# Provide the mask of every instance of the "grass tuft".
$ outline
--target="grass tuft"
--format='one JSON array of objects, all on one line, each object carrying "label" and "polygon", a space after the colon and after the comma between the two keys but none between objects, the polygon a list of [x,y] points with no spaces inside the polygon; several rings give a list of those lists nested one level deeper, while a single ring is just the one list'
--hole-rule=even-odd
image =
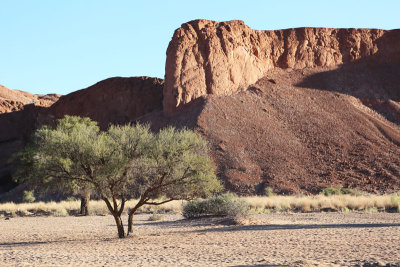
[{"label": "grass tuft", "polygon": [[[236,198],[235,207],[233,210],[250,209],[256,213],[285,212],[314,212],[329,211],[346,212],[355,211],[374,212],[391,211],[400,212],[400,198],[398,194],[388,195],[359,195],[343,194],[326,196],[322,194],[311,196],[297,195],[299,196],[283,196],[279,195],[271,196],[257,196]],[[0,213],[4,216],[38,216],[42,215],[49,216],[62,216],[78,214],[80,209],[80,200],[69,200],[71,201],[51,202],[16,203],[10,202],[4,203],[0,203]],[[138,212],[145,213],[161,214],[166,213],[182,213],[186,201],[173,201],[159,206],[144,206],[140,208]],[[105,204],[102,200],[91,200],[89,207],[91,215],[108,215],[109,212]],[[229,199],[214,199],[213,206],[216,212],[222,212],[224,204]],[[137,200],[129,200],[126,204],[126,212],[137,204]]]}]

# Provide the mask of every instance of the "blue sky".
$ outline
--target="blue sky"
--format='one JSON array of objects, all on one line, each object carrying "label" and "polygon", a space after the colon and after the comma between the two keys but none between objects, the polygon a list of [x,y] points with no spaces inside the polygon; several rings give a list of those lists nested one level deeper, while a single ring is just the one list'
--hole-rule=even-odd
[{"label": "blue sky", "polygon": [[115,76],[150,76],[164,78],[165,55],[166,49],[175,29],[185,22],[200,18],[222,21],[236,19],[244,20],[246,24],[255,29],[276,29],[309,26],[313,27],[368,28],[376,28],[389,29],[400,28],[400,1],[338,0],[331,1],[283,0],[279,1],[235,0],[160,1],[78,0],[0,0],[0,84],[13,89],[18,89],[38,94],[56,93],[65,94],[87,87],[101,80]]}]

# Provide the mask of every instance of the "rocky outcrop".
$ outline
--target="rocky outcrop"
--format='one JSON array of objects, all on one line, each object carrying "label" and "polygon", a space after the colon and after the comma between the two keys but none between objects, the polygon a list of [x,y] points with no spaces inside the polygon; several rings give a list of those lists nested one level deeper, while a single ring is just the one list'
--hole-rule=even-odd
[{"label": "rocky outcrop", "polygon": [[23,109],[25,105],[29,104],[33,104],[36,106],[47,107],[51,106],[55,102],[56,102],[61,95],[56,94],[40,95],[35,95],[28,92],[21,91],[19,90],[15,90],[9,89],[1,85],[0,86],[0,114],[10,112],[17,111]]},{"label": "rocky outcrop", "polygon": [[99,82],[87,88],[71,93],[60,98],[58,102],[51,106],[46,114],[38,119],[38,124],[40,125],[52,123],[56,119],[61,118],[65,115],[75,115],[85,117],[89,117],[98,122],[101,128],[104,129],[110,124],[121,124],[130,122],[145,114],[162,109],[162,101],[163,81],[162,79],[146,77],[114,77]]},{"label": "rocky outcrop", "polygon": [[184,24],[176,30],[170,43],[167,52],[164,94],[164,110],[170,113],[176,110],[177,106],[187,103],[194,99],[204,95],[212,94],[217,95],[228,95],[247,88],[247,87],[266,75],[268,71],[275,68],[290,69],[299,69],[319,67],[334,67],[344,63],[352,62],[380,54],[375,60],[388,62],[393,61],[399,62],[400,54],[400,30],[389,31],[374,29],[341,29],[319,28],[302,28],[268,31],[253,30],[240,21],[219,22],[204,20],[196,20]]}]

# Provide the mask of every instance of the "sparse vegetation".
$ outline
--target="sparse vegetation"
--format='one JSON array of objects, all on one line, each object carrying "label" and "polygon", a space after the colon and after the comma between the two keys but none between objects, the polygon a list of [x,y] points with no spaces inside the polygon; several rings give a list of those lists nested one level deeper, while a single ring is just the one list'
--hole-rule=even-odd
[{"label": "sparse vegetation", "polygon": [[[39,215],[53,216],[61,210],[65,209],[69,215],[75,215],[79,214],[80,207],[80,203],[79,199],[74,201],[48,202],[20,203],[18,204],[10,202],[0,204],[0,214],[10,215],[12,213],[21,216],[41,216]],[[140,213],[182,213],[182,201],[175,200],[162,205],[156,206],[143,206],[137,211]],[[104,201],[100,200],[91,200],[90,203],[92,215],[111,215]],[[126,210],[133,208],[137,204],[138,200],[130,200],[126,202]]]},{"label": "sparse vegetation", "polygon": [[266,210],[278,212],[290,211],[307,212],[332,211],[341,211],[347,209],[350,211],[366,211],[371,208],[375,208],[379,211],[392,211],[398,207],[395,198],[390,195],[362,195],[358,196],[345,194],[346,195],[333,195],[327,196],[320,194],[321,195],[309,196],[279,196],[279,195],[271,197],[246,197],[242,199],[247,201],[252,209],[260,211],[261,210]]},{"label": "sparse vegetation", "polygon": [[247,202],[237,197],[234,194],[228,193],[220,195],[207,199],[197,199],[186,203],[183,207],[183,216],[189,219],[207,216],[225,216],[233,218],[244,217],[248,215],[250,208]]},{"label": "sparse vegetation", "polygon": [[356,189],[345,188],[335,187],[329,187],[331,188],[326,188],[321,191],[321,195],[322,194],[326,196],[337,195],[349,195],[358,196],[363,195],[363,193]]},{"label": "sparse vegetation", "polygon": [[[287,196],[259,197],[240,197],[238,199],[246,203],[253,212],[257,213],[265,213],[290,211],[299,212],[311,212],[330,211],[345,212],[358,211],[373,212],[396,211],[400,212],[399,207],[400,197],[396,194],[391,195],[374,195],[362,196],[340,195],[333,195],[328,197],[323,195],[309,196]],[[0,204],[0,214],[10,216],[11,214],[21,216],[34,216],[47,215],[54,216],[57,211],[64,208],[69,215],[75,215],[79,213],[80,205],[79,199],[74,201],[22,203],[18,204],[9,202]],[[186,207],[187,201],[177,200],[160,205],[145,205],[140,207],[137,211],[139,213],[151,213],[155,214],[172,213],[183,213],[183,207]],[[103,200],[90,200],[91,215],[111,215],[106,205]],[[127,201],[125,206],[128,211],[137,205],[138,199]],[[191,202],[203,201],[202,198]],[[125,210],[124,214],[128,213]]]},{"label": "sparse vegetation", "polygon": [[61,209],[57,209],[54,213],[54,216],[59,217],[64,217],[68,216],[68,211],[64,208],[59,208]]},{"label": "sparse vegetation", "polygon": [[264,195],[267,196],[272,196],[276,195],[274,192],[272,187],[266,187],[264,191]]},{"label": "sparse vegetation", "polygon": [[23,193],[22,202],[27,203],[31,203],[35,202],[36,199],[34,195],[34,191],[32,190],[30,191],[24,191]]}]

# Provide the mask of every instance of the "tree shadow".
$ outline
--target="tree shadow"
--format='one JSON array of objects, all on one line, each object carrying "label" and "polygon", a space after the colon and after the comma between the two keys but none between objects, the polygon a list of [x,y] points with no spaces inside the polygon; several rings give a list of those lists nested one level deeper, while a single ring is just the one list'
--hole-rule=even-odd
[{"label": "tree shadow", "polygon": [[73,243],[87,242],[96,241],[103,241],[120,240],[117,236],[114,238],[100,238],[96,237],[85,239],[73,239],[59,240],[39,241],[30,241],[10,242],[4,242],[0,243],[0,248],[3,247],[18,247],[31,246],[47,244],[61,244],[66,243],[64,244]]},{"label": "tree shadow", "polygon": [[287,230],[296,230],[319,229],[336,229],[367,228],[377,228],[396,227],[400,227],[400,223],[396,224],[383,223],[381,224],[316,224],[312,225],[298,224],[282,225],[278,224],[262,225],[251,225],[233,226],[216,228],[204,229],[193,231],[196,232],[222,232],[245,231],[264,231]]}]

